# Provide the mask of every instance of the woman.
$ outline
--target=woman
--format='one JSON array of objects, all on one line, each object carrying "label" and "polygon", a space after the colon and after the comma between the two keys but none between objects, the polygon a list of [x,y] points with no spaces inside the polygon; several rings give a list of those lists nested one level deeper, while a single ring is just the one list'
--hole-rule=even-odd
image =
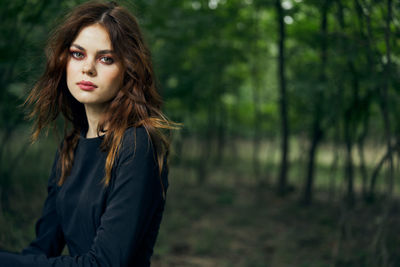
[{"label": "woman", "polygon": [[[123,8],[111,3],[89,2],[76,7],[67,17],[65,21],[54,33],[48,44],[46,70],[27,99],[27,103],[33,106],[32,118],[36,118],[33,140],[37,139],[41,131],[54,122],[61,112],[66,122],[64,138],[56,154],[48,185],[48,194],[41,217],[36,224],[36,239],[20,254],[0,252],[0,266],[149,266],[165,203],[165,194],[168,186],[166,162],[168,143],[161,131],[174,128],[174,124],[165,119],[160,110],[161,100],[156,91],[150,55],[144,43],[136,19]],[[59,256],[67,244],[70,256]]]}]

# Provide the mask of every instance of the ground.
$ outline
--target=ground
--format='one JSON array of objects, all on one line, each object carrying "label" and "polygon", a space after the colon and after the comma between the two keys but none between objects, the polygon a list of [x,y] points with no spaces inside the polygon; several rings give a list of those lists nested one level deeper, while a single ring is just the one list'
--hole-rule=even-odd
[{"label": "ground", "polygon": [[342,201],[329,202],[321,192],[312,206],[306,207],[299,204],[298,192],[295,190],[284,198],[277,196],[270,186],[258,186],[251,182],[247,183],[242,179],[223,184],[211,181],[206,184],[200,185],[190,178],[186,180],[181,174],[186,172],[180,168],[171,172],[171,183],[168,193],[166,209],[151,266],[261,266],[294,266],[307,267],[330,266],[381,266],[382,250],[387,249],[388,266],[400,266],[400,258],[396,251],[400,244],[400,227],[400,218],[397,211],[398,205],[394,204],[387,221],[384,246],[374,240],[380,227],[384,208],[383,203],[365,204],[360,199],[352,209],[346,207]]}]

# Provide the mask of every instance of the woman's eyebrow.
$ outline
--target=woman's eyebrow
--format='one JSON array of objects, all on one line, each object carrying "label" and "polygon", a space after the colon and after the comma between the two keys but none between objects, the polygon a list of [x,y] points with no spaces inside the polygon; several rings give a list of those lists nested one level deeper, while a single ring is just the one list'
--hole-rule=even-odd
[{"label": "woman's eyebrow", "polygon": [[[97,54],[111,54],[115,52],[112,50],[104,49],[106,50],[101,50],[97,51]],[[75,47],[83,51],[85,51],[85,49],[81,46],[77,44],[72,44],[71,47]]]}]

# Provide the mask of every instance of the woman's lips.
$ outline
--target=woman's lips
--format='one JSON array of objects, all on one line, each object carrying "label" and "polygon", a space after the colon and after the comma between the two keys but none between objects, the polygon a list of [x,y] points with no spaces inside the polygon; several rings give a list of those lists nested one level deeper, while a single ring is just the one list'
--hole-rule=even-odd
[{"label": "woman's lips", "polygon": [[98,86],[92,83],[93,82],[85,81],[80,81],[82,82],[78,82],[77,85],[83,90],[88,91],[92,91],[96,89],[97,87]]},{"label": "woman's lips", "polygon": [[83,90],[87,91],[91,91],[95,90],[96,87],[88,85],[80,84],[77,85]]}]

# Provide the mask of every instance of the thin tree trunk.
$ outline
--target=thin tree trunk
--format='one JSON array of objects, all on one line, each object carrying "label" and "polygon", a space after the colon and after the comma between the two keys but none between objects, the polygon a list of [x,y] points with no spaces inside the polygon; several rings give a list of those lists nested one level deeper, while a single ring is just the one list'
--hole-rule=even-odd
[{"label": "thin tree trunk", "polygon": [[[357,142],[357,146],[360,160],[360,170],[362,181],[362,195],[364,200],[368,200],[368,173],[365,161],[365,157],[364,148],[365,140],[368,134],[370,114],[371,96],[376,89],[375,86],[367,85],[367,96],[364,97],[365,108],[362,115],[363,119],[362,132],[358,138]],[[367,75],[371,77],[375,73],[374,66],[373,52],[371,41],[372,43],[372,37],[370,15],[370,7],[366,5],[365,0],[355,0],[355,6],[357,13],[358,19],[360,23],[360,35],[362,39],[366,44],[365,49],[365,56],[367,63]]]},{"label": "thin tree trunk", "polygon": [[[393,191],[394,183],[394,179],[393,152],[393,148],[397,145],[391,146],[391,128],[389,114],[389,107],[388,103],[391,75],[391,47],[390,43],[391,33],[390,26],[392,18],[392,0],[387,0],[387,11],[385,33],[386,59],[386,63],[384,66],[385,73],[385,77],[383,85],[381,92],[380,107],[384,124],[384,130],[385,134],[387,151],[385,155],[375,168],[372,174],[368,195],[368,201],[374,201],[376,180],[384,162],[388,161],[389,168],[388,177],[388,190],[387,188],[388,197],[390,199]],[[370,24],[369,17],[367,18],[368,28],[368,39],[372,41],[372,32]]]},{"label": "thin tree trunk", "polygon": [[279,54],[278,61],[278,65],[279,93],[279,101],[281,120],[281,157],[279,174],[278,181],[277,191],[279,195],[284,195],[287,191],[287,175],[289,166],[288,162],[289,154],[289,141],[288,139],[289,135],[289,131],[287,99],[286,85],[285,68],[285,38],[286,33],[284,19],[283,9],[281,4],[281,0],[276,0],[275,5],[277,16],[278,23],[279,27],[278,34],[279,38],[278,43]]},{"label": "thin tree trunk", "polygon": [[358,137],[357,145],[360,162],[360,170],[362,182],[362,195],[363,199],[367,199],[367,194],[368,174],[367,169],[365,161],[365,156],[364,149],[365,139],[367,135],[368,128],[369,122],[368,124],[369,116],[368,114],[364,119],[363,126],[363,130],[359,138]]},{"label": "thin tree trunk", "polygon": [[336,176],[339,163],[339,153],[340,135],[340,131],[339,127],[335,128],[334,142],[333,144],[334,154],[332,162],[330,169],[329,185],[328,198],[331,202],[334,200],[336,191]]},{"label": "thin tree trunk", "polygon": [[311,142],[308,158],[307,171],[307,176],[304,188],[303,198],[302,200],[302,204],[306,205],[310,205],[312,201],[313,195],[313,185],[314,179],[315,163],[316,153],[317,147],[321,138],[321,133],[323,133],[319,130],[319,125],[314,127],[318,128],[318,129],[314,129],[313,132],[313,136]]},{"label": "thin tree trunk", "polygon": [[[345,173],[345,177],[347,184],[346,201],[349,206],[353,206],[355,201],[354,192],[354,167],[353,162],[352,153],[354,138],[353,136],[355,131],[353,130],[356,128],[354,116],[359,112],[360,101],[359,100],[359,79],[358,75],[353,59],[347,57],[347,49],[346,51],[347,44],[343,38],[341,41],[341,47],[343,52],[347,59],[347,65],[352,77],[351,84],[352,93],[353,93],[351,101],[348,107],[346,108],[343,119],[344,121],[344,133],[346,153]],[[341,0],[337,0],[338,8],[338,19],[341,30],[344,32],[346,26],[345,23],[343,11],[343,6]]]},{"label": "thin tree trunk", "polygon": [[[315,96],[316,101],[313,102],[315,111],[313,112],[313,116],[312,134],[311,143],[308,155],[308,160],[306,181],[304,186],[304,190],[302,203],[306,205],[311,204],[312,200],[315,169],[315,161],[317,153],[317,150],[323,135],[323,131],[321,128],[321,123],[322,107],[324,99],[323,94],[323,90],[319,87]],[[321,28],[320,28],[322,40],[321,44],[320,59],[321,69],[319,76],[319,82],[321,86],[326,86],[326,76],[327,54],[327,30],[328,24],[327,18],[329,1],[324,0],[322,7],[321,14]]]},{"label": "thin tree trunk", "polygon": [[394,185],[393,168],[393,161],[391,141],[391,128],[389,114],[389,106],[388,104],[389,94],[391,75],[391,46],[390,44],[391,32],[390,28],[392,15],[392,0],[387,0],[387,10],[385,34],[386,58],[387,62],[385,66],[385,76],[382,94],[382,101],[381,108],[384,122],[384,126],[388,156],[389,169],[388,184],[388,196],[390,199],[392,194]]},{"label": "thin tree trunk", "polygon": [[374,192],[376,191],[374,189],[376,184],[377,178],[382,168],[384,163],[389,160],[390,156],[390,153],[392,153],[395,151],[400,152],[400,142],[399,140],[389,149],[391,150],[387,150],[385,154],[378,163],[375,167],[372,173],[372,177],[371,177],[368,195],[368,199],[369,201],[373,201],[375,196]]},{"label": "thin tree trunk", "polygon": [[[371,24],[371,4],[364,0],[355,0],[356,7],[358,11],[357,13],[361,22],[362,26],[364,26],[364,21],[366,29],[365,33],[360,29],[362,35],[366,45],[365,48],[365,56],[368,64],[367,69],[367,76],[372,77],[377,75],[376,64],[377,64],[376,60],[374,56],[379,53],[374,45],[373,40],[377,39],[373,36],[373,32]],[[363,193],[365,201],[371,201],[374,199],[374,195],[376,180],[382,166],[381,163],[378,163],[371,175],[370,181],[368,181],[368,174],[366,168],[360,166],[363,179]],[[371,100],[366,100],[368,105],[366,114],[364,114],[364,132],[368,130],[369,118],[370,114],[369,112]],[[372,84],[369,88],[369,99],[374,93],[379,91],[379,86]],[[365,139],[367,133],[361,138]]]},{"label": "thin tree trunk", "polygon": [[353,167],[352,148],[352,142],[350,134],[350,127],[349,122],[347,119],[345,122],[345,135],[346,155],[345,172],[345,176],[347,183],[346,201],[349,206],[353,206],[355,201],[354,194],[354,171]]}]

